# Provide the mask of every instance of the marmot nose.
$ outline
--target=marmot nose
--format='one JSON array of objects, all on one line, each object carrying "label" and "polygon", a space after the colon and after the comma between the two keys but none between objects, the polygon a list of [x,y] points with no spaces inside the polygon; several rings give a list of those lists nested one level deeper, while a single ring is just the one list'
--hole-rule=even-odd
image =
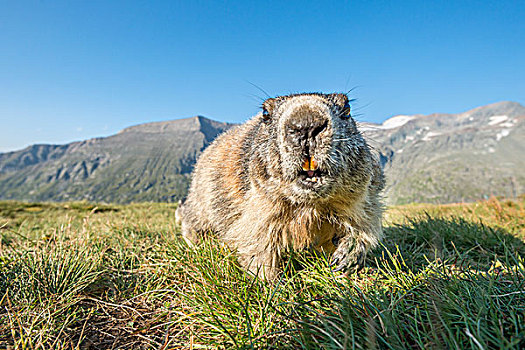
[{"label": "marmot nose", "polygon": [[290,129],[290,134],[294,134],[301,140],[314,139],[327,128],[328,124],[328,120],[321,120],[317,121],[303,124],[295,125]]},{"label": "marmot nose", "polygon": [[309,133],[309,137],[313,139],[314,138],[326,129],[328,125],[328,121],[326,119],[323,123],[323,121],[317,122],[319,123],[313,124],[310,128]]}]

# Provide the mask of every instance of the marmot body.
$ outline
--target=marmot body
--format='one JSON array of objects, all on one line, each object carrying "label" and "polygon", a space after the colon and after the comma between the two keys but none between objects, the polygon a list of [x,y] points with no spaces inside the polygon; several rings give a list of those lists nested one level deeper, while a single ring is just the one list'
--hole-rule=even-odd
[{"label": "marmot body", "polygon": [[368,250],[377,244],[382,235],[381,217],[383,208],[379,197],[385,183],[379,162],[356,127],[355,121],[351,117],[348,97],[343,94],[323,94],[314,93],[284,96],[268,99],[263,104],[263,111],[247,122],[218,137],[203,153],[196,164],[187,200],[180,206],[177,215],[181,220],[182,234],[187,241],[194,243],[211,231],[237,251],[240,262],[244,267],[270,280],[280,272],[282,256],[291,249],[298,250],[314,248],[333,253],[332,263],[339,270],[362,267]]}]

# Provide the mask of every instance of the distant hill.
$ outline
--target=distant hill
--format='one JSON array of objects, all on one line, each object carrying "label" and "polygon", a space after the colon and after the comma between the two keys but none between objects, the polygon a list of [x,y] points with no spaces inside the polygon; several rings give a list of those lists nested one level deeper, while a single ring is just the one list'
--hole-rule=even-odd
[{"label": "distant hill", "polygon": [[360,128],[369,139],[371,144],[380,152],[387,176],[387,185],[386,196],[390,204],[401,204],[413,202],[448,203],[453,202],[472,201],[493,195],[513,197],[525,192],[525,107],[516,102],[500,102],[471,110],[458,114],[442,114],[399,116],[392,117],[381,124],[361,124]]},{"label": "distant hill", "polygon": [[[0,154],[0,199],[12,199],[32,201],[59,201],[82,200],[123,203],[145,201],[173,202],[183,197],[187,191],[190,173],[197,158],[216,136],[234,125],[215,121],[200,116],[192,118],[131,126],[112,136],[62,145],[34,145],[19,151]],[[525,192],[525,107],[515,102],[500,102],[458,114],[443,114],[395,116],[381,124],[361,123],[359,127],[380,155],[387,177],[386,197],[389,204],[400,204],[412,202],[446,203],[477,200],[493,195],[514,197]]]},{"label": "distant hill", "polygon": [[82,200],[125,203],[136,201],[176,201],[185,195],[189,182],[189,175],[198,156],[202,151],[217,135],[230,128],[232,124],[218,122],[200,116],[192,118],[144,124],[130,127],[123,130],[116,135],[63,145],[34,145],[20,151],[0,154],[0,199],[14,199],[32,201],[51,201]]}]

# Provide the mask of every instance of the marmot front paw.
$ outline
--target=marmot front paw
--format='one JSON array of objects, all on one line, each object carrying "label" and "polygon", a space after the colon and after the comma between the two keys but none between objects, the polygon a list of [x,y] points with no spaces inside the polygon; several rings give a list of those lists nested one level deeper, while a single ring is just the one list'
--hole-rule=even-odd
[{"label": "marmot front paw", "polygon": [[338,246],[332,257],[330,266],[334,268],[334,272],[342,271],[346,272],[352,269],[356,271],[360,270],[364,267],[365,263],[366,256],[367,250],[365,246],[362,242],[356,242],[352,239],[347,239],[341,241]]}]

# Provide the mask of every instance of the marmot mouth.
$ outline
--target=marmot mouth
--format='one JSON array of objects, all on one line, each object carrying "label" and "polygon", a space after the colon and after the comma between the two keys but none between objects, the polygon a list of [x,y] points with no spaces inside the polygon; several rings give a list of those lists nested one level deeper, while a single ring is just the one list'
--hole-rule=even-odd
[{"label": "marmot mouth", "polygon": [[313,157],[306,157],[303,162],[302,166],[302,170],[299,172],[298,177],[299,181],[303,186],[308,187],[312,187],[320,184],[322,180],[322,176],[325,175],[319,168],[317,160]]},{"label": "marmot mouth", "polygon": [[304,170],[299,173],[298,176],[299,183],[300,183],[304,186],[308,187],[312,187],[321,184],[323,180],[325,173],[318,169],[316,170],[312,170],[304,171]]}]

